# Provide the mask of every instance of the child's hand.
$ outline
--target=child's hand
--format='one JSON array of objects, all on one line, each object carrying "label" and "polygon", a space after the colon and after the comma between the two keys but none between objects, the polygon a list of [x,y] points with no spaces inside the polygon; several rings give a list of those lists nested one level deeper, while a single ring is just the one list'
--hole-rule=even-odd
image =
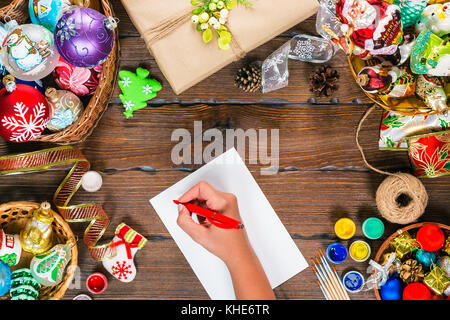
[{"label": "child's hand", "polygon": [[[212,253],[224,261],[227,265],[232,263],[241,256],[250,254],[252,250],[247,238],[246,232],[241,229],[223,229],[215,226],[206,221],[199,224],[193,221],[189,211],[182,205],[178,205],[179,215],[177,222],[180,227],[195,241]],[[232,194],[219,191],[214,189],[207,183],[202,181],[179,198],[179,202],[183,203],[200,201],[205,202],[207,207],[212,210],[236,220],[241,221],[236,197]]]}]

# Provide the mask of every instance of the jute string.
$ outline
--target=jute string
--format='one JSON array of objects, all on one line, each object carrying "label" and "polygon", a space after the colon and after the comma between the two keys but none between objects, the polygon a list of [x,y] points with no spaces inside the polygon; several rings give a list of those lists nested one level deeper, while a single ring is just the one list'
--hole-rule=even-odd
[{"label": "jute string", "polygon": [[[192,10],[193,9],[189,8],[172,17],[166,19],[162,21],[157,25],[144,31],[142,35],[146,40],[148,46],[152,45],[165,37],[175,30],[183,24],[189,22],[192,15]],[[233,37],[230,46],[233,52],[235,60],[237,60],[245,56],[246,52],[242,49],[238,42]]]},{"label": "jute string", "polygon": [[[381,215],[387,220],[393,223],[404,224],[408,224],[418,219],[424,212],[428,202],[428,195],[424,186],[419,179],[410,174],[401,172],[393,173],[380,170],[368,163],[363,150],[359,142],[359,135],[362,125],[367,118],[376,107],[375,105],[368,109],[360,121],[357,128],[356,135],[356,143],[366,166],[378,173],[389,176],[379,186],[376,193],[376,204]],[[402,197],[409,202],[405,205],[401,204]]]}]

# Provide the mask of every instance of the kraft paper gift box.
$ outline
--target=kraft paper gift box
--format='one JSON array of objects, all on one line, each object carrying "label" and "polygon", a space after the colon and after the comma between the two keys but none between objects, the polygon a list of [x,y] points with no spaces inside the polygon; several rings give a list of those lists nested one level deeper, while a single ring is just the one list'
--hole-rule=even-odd
[{"label": "kraft paper gift box", "polygon": [[218,48],[216,35],[207,45],[203,42],[201,33],[197,31],[191,20],[193,7],[189,0],[121,0],[129,16],[157,62],[160,69],[177,95],[181,93],[218,71],[230,63],[241,58],[248,52],[261,45],[316,13],[319,8],[318,0],[253,0],[254,6],[247,8],[239,4],[230,11],[227,26],[233,37],[230,50],[222,50]]}]

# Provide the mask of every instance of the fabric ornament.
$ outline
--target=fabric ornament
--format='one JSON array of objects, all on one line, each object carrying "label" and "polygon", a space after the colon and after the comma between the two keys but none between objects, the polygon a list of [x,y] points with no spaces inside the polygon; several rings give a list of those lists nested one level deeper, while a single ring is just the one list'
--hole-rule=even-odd
[{"label": "fabric ornament", "polygon": [[22,249],[18,235],[13,235],[7,234],[0,228],[0,261],[1,261],[10,266],[13,266],[18,264],[20,260],[21,256]]},{"label": "fabric ornament", "polygon": [[149,71],[143,68],[137,68],[135,73],[125,70],[119,71],[119,86],[123,92],[119,96],[125,108],[124,116],[125,115],[127,119],[133,116],[133,111],[141,109],[147,106],[147,101],[156,97],[158,92],[162,89],[161,83],[153,79],[148,78],[149,74]]},{"label": "fabric ornament", "polygon": [[430,289],[436,293],[436,294],[441,295],[445,292],[450,285],[450,279],[447,275],[445,270],[440,267],[436,266],[425,276],[424,280],[424,284]]},{"label": "fabric ornament", "polygon": [[46,252],[40,255],[36,255],[32,260],[30,266],[31,272],[33,276],[41,285],[48,286],[55,286],[62,282],[64,275],[64,271],[66,266],[71,259],[71,252],[72,244],[56,244],[53,248]]},{"label": "fabric ornament", "polygon": [[114,277],[123,282],[130,282],[134,280],[137,272],[134,261],[134,257],[137,251],[143,248],[148,240],[127,225],[122,222],[117,228],[115,232],[115,236],[111,244],[111,246],[115,247],[117,252],[115,257],[103,261],[103,265],[107,271],[113,275]]},{"label": "fabric ornament", "polygon": [[94,9],[81,7],[72,7],[69,11],[65,12],[58,22],[55,31],[55,41],[58,51],[65,61],[75,66],[85,68],[92,68],[104,63],[113,49],[115,38],[114,29],[117,28],[117,22],[114,18],[105,16]]},{"label": "fabric ornament", "polygon": [[420,178],[433,178],[450,174],[450,166],[449,143],[448,143],[450,136],[448,131],[439,132],[405,138],[408,144],[408,153],[412,168],[416,176]]},{"label": "fabric ornament", "polygon": [[86,68],[77,67],[68,63],[62,59],[61,57],[57,66],[53,72],[53,76],[56,82],[61,89],[69,90],[74,93],[78,96],[85,96],[93,94],[96,90],[98,86],[103,68],[103,64],[90,69]]},{"label": "fabric ornament", "polygon": [[51,118],[47,125],[47,128],[52,131],[55,132],[61,131],[70,126],[77,121],[79,117],[82,113],[84,108],[80,98],[73,93],[69,91],[63,90],[57,90],[53,88],[48,88],[45,95],[50,106],[52,110]]},{"label": "fabric ornament", "polygon": [[41,286],[33,277],[30,269],[26,268],[15,270],[12,274],[11,288],[10,292],[11,300],[37,300]]},{"label": "fabric ornament", "polygon": [[390,150],[394,151],[399,150],[404,151],[408,151],[408,144],[406,140],[407,137],[443,131],[450,129],[450,113],[445,114],[405,116],[391,111],[384,111],[381,120],[380,130],[379,149],[382,150]]},{"label": "fabric ornament", "polygon": [[54,44],[53,33],[42,26],[33,24],[17,25],[10,25],[9,33],[3,42],[1,52],[2,56],[2,60],[8,72],[19,79],[26,81],[34,81],[42,79],[51,73],[55,68],[59,60],[59,55]]},{"label": "fabric ornament", "polygon": [[44,27],[53,32],[59,19],[65,11],[67,11],[72,5],[71,0],[29,0],[29,6],[28,10],[32,23],[44,26]]},{"label": "fabric ornament", "polygon": [[0,297],[4,295],[10,290],[11,284],[11,272],[9,266],[1,261],[0,262]]},{"label": "fabric ornament", "polygon": [[5,76],[3,82],[6,88],[0,90],[0,104],[3,108],[0,108],[0,136],[9,141],[19,143],[30,141],[38,137],[45,129],[50,118],[50,108],[44,96],[36,89],[30,86],[21,84],[16,84],[13,76]]}]

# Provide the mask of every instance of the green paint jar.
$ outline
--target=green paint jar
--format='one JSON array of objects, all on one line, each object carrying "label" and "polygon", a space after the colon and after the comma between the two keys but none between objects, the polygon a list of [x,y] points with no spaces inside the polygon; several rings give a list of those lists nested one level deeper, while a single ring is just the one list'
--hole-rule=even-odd
[{"label": "green paint jar", "polygon": [[364,234],[368,239],[375,240],[380,238],[384,233],[385,228],[383,222],[379,219],[375,217],[372,217],[367,219],[363,222],[362,229]]}]

